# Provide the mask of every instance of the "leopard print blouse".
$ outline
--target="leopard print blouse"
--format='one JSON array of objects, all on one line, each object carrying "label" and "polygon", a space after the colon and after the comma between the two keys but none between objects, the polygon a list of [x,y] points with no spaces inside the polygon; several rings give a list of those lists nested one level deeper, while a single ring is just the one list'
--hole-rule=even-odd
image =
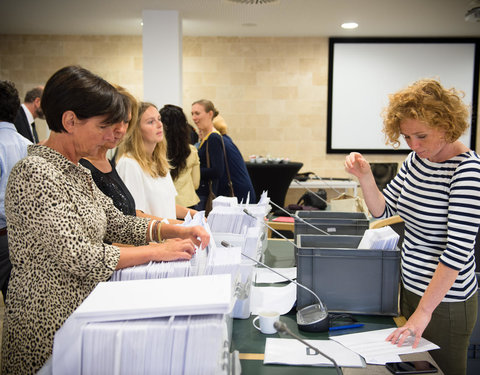
[{"label": "leopard print blouse", "polygon": [[120,254],[119,248],[105,243],[128,243],[141,246],[146,243],[148,219],[126,216],[116,209],[111,201],[96,186],[91,177],[90,171],[82,166],[74,164],[53,149],[43,146],[33,145],[28,147],[28,156],[15,165],[9,177],[5,199],[10,257],[13,267],[7,295],[2,345],[2,374],[32,374],[41,368],[52,352],[54,335],[68,317],[82,302],[99,282],[109,280],[119,260]]}]

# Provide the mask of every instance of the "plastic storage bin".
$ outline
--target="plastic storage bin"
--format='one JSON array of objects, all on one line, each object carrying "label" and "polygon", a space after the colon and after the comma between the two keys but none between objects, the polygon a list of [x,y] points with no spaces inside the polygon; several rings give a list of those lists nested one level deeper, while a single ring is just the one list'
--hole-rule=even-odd
[{"label": "plastic storage bin", "polygon": [[[299,235],[297,253],[297,281],[314,291],[326,305],[328,310],[334,312],[343,312],[363,314],[396,316],[399,312],[400,253],[400,251],[357,249],[362,236],[334,235]],[[316,298],[302,288],[297,287],[297,307],[301,308],[316,302]]]},{"label": "plastic storage bin", "polygon": [[[369,228],[369,221],[364,213],[356,212],[344,212],[322,211],[296,211],[298,216],[309,223],[329,234],[336,235],[363,235],[365,231]],[[294,232],[295,230],[295,238],[301,234],[313,234],[318,235],[323,233],[308,225],[295,217]]]}]

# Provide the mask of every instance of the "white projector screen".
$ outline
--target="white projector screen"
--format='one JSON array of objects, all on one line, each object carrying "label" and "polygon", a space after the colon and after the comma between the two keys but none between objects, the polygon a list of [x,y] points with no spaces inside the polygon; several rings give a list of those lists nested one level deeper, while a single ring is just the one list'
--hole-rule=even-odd
[{"label": "white projector screen", "polygon": [[368,153],[389,153],[408,152],[408,147],[403,140],[399,149],[395,150],[390,146],[385,145],[381,112],[388,103],[388,95],[397,91],[422,78],[434,78],[439,80],[444,87],[449,88],[453,87],[466,93],[462,100],[471,108],[471,125],[467,133],[462,136],[461,141],[471,148],[475,149],[476,119],[478,92],[478,45],[480,38],[442,39],[437,38],[419,39],[330,38],[327,132],[327,153],[347,153],[353,151]]}]

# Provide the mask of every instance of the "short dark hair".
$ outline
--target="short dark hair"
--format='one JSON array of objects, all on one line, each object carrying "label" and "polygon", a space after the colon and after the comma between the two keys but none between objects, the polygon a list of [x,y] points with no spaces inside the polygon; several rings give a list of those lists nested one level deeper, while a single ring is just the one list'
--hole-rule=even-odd
[{"label": "short dark hair", "polygon": [[20,100],[19,95],[14,83],[10,81],[6,80],[0,80],[0,121],[4,121],[14,123],[17,113],[20,107]]},{"label": "short dark hair", "polygon": [[43,88],[41,87],[35,87],[27,92],[25,96],[24,102],[26,103],[30,103],[34,102],[36,98],[41,98],[43,93]]},{"label": "short dark hair", "polygon": [[122,96],[112,85],[102,78],[94,74],[88,70],[78,66],[68,66],[59,70],[50,77],[45,86],[41,101],[41,107],[44,113],[49,129],[55,132],[65,132],[62,122],[63,113],[70,110],[74,112],[77,117],[82,120],[97,116],[106,116],[104,124],[114,124],[123,121],[127,115],[127,108],[125,108],[125,101]]}]

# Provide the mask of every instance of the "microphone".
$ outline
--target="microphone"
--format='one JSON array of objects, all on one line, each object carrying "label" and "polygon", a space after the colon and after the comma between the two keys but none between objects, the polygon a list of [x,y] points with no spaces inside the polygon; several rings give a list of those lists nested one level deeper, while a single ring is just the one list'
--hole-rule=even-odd
[{"label": "microphone", "polygon": [[300,217],[296,214],[292,214],[272,201],[270,199],[270,203],[271,203],[282,211],[289,215],[289,216],[299,220],[303,223],[309,226],[322,233],[323,234],[329,235],[331,234],[319,228]]},{"label": "microphone", "polygon": [[317,348],[313,346],[301,338],[290,330],[285,323],[280,321],[276,321],[274,324],[274,328],[280,333],[285,333],[289,335],[302,343],[313,350],[318,354],[322,355],[323,356],[333,363],[334,366],[336,370],[337,374],[342,375],[343,373],[338,365],[335,360],[322,352]]},{"label": "microphone", "polygon": [[[314,296],[318,302],[312,305],[307,306],[297,311],[297,324],[300,330],[311,332],[327,332],[329,329],[329,320],[327,308],[322,302],[316,293],[307,287],[291,279],[275,270],[263,263],[241,252],[241,255],[264,267],[285,279],[306,290]],[[232,247],[227,241],[221,241],[221,245],[225,247]]]}]

